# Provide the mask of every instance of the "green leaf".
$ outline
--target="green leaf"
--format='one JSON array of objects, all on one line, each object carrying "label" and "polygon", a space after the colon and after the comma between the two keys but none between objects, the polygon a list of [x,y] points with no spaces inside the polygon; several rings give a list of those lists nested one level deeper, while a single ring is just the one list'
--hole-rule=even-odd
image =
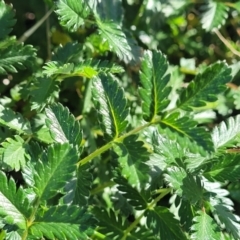
[{"label": "green leaf", "polygon": [[140,95],[142,100],[142,107],[145,121],[152,121],[157,115],[161,115],[163,111],[168,105],[170,101],[168,99],[171,89],[170,87],[166,87],[170,79],[170,75],[166,74],[168,67],[167,59],[161,52],[155,51],[145,51],[142,63],[141,68],[140,78],[142,86],[139,90]]},{"label": "green leaf", "polygon": [[72,63],[61,64],[61,63],[54,61],[53,61],[46,63],[46,65],[42,68],[44,68],[43,73],[47,75],[47,77],[53,76],[55,78],[57,77],[59,79],[66,77],[70,77],[72,73],[74,68],[74,64]]},{"label": "green leaf", "polygon": [[210,0],[207,4],[202,6],[202,10],[204,11],[202,15],[201,21],[203,29],[207,30],[205,31],[210,31],[214,29],[215,28],[220,28],[225,22],[228,16],[228,8],[225,3],[219,2],[214,0]]},{"label": "green leaf", "polygon": [[205,211],[198,211],[198,215],[193,219],[195,223],[194,224],[191,228],[191,229],[193,232],[191,235],[191,239],[197,239],[195,240],[203,239],[201,240],[206,239],[217,240],[221,239],[220,230],[212,218],[208,215],[207,215]]},{"label": "green leaf", "polygon": [[17,189],[16,185],[13,179],[11,178],[8,180],[4,173],[0,171],[0,216],[4,218],[5,223],[8,224],[12,225],[16,224],[19,228],[24,229],[26,228],[26,220],[25,218],[29,217],[31,214],[31,209],[29,204],[28,199],[24,192],[22,188],[20,187]]},{"label": "green leaf", "polygon": [[216,180],[221,182],[225,182],[226,180],[231,181],[237,181],[239,180],[240,172],[240,155],[227,154],[220,157],[219,157],[217,161],[216,160],[211,164],[209,164],[209,168],[208,169],[204,171],[204,176],[210,180]]},{"label": "green leaf", "polygon": [[203,191],[199,177],[198,177],[186,172],[184,169],[177,167],[172,167],[167,170],[167,174],[165,174],[165,179],[174,190],[175,190],[176,194],[183,198],[185,200],[187,200],[194,204],[195,204],[202,199],[203,195]]},{"label": "green leaf", "polygon": [[48,149],[48,151],[43,153],[40,160],[36,163],[35,167],[35,173],[34,177],[35,185],[35,191],[39,198],[43,201],[49,199],[55,195],[60,189],[65,186],[66,182],[72,178],[73,173],[76,169],[76,165],[78,158],[78,156],[75,148],[66,143],[61,145],[57,144],[51,145]]},{"label": "green leaf", "polygon": [[203,149],[210,152],[213,151],[213,144],[210,138],[210,134],[200,127],[196,127],[197,123],[195,121],[191,120],[187,117],[183,117],[179,118],[179,114],[180,113],[176,112],[160,120],[160,127],[163,129],[159,129],[161,133],[162,132],[164,131],[166,135],[174,140],[179,138],[179,141],[183,141],[190,140],[191,144],[188,143],[189,148],[194,147],[196,147],[191,143],[193,142],[197,143],[199,146],[203,147]]},{"label": "green leaf", "polygon": [[3,2],[4,1],[0,1],[0,27],[1,25],[0,32],[0,39],[2,39],[6,38],[8,34],[12,31],[12,28],[16,22],[16,20],[14,18],[15,13],[14,12],[12,8],[13,7],[11,7]]},{"label": "green leaf", "polygon": [[129,184],[126,179],[120,176],[119,176],[114,179],[114,180],[118,185],[117,187],[120,192],[128,201],[128,203],[132,205],[137,210],[143,210],[147,208],[150,197],[150,193],[148,190],[142,189],[140,191],[130,185]]},{"label": "green leaf", "polygon": [[31,109],[33,110],[35,109],[40,111],[45,108],[46,105],[55,102],[55,101],[58,97],[59,93],[60,89],[59,91],[58,83],[52,79],[46,77],[44,78],[38,77],[40,78],[35,78],[31,84],[30,82],[29,90]]},{"label": "green leaf", "polygon": [[25,134],[29,135],[32,133],[30,125],[28,121],[24,119],[20,113],[16,113],[10,109],[8,108],[3,107],[5,106],[0,105],[0,124],[16,131],[20,134]]},{"label": "green leaf", "polygon": [[145,162],[147,162],[149,158],[149,154],[146,148],[142,146],[145,144],[141,141],[137,141],[138,136],[137,135],[133,135],[124,139],[122,143],[116,144],[114,147],[115,152],[119,155],[118,161],[121,169],[121,173],[124,178],[126,178],[131,185],[140,188],[149,180],[149,169]]},{"label": "green leaf", "polygon": [[7,170],[8,169],[18,171],[25,166],[26,162],[26,161],[30,159],[30,156],[28,152],[28,144],[26,144],[24,140],[19,136],[18,137],[16,134],[15,139],[8,138],[2,143],[1,144],[3,147],[4,148],[3,153],[2,160],[4,164],[4,169],[6,165]]},{"label": "green leaf", "polygon": [[84,240],[88,238],[86,234],[92,234],[94,225],[95,225],[95,221],[89,213],[85,210],[73,205],[71,206],[64,205],[62,206],[55,206],[50,208],[41,216],[38,215],[35,220],[36,222],[30,228],[30,233],[34,236],[43,237],[43,236],[49,239],[57,239],[61,240],[70,239],[76,240],[80,239]]},{"label": "green leaf", "polygon": [[125,59],[130,60],[134,58],[134,57],[131,52],[131,48],[129,44],[128,43],[126,36],[123,31],[120,25],[114,22],[109,20],[105,20],[103,21],[98,17],[96,15],[96,22],[99,28],[99,32],[102,38],[106,41],[107,41],[112,51],[115,52],[120,59]]},{"label": "green leaf", "polygon": [[213,214],[216,214],[221,224],[225,224],[224,225],[226,229],[235,239],[236,240],[238,240],[240,235],[240,217],[232,213],[229,208],[222,203],[218,204],[213,204]]},{"label": "green leaf", "polygon": [[231,70],[226,64],[222,62],[218,62],[206,68],[206,70],[202,73],[197,74],[197,75],[193,81],[191,81],[187,88],[183,90],[177,103],[177,107],[191,112],[192,108],[205,106],[207,102],[216,102],[218,94],[223,92],[226,88],[226,84],[231,80]]},{"label": "green leaf", "polygon": [[53,61],[64,63],[67,63],[77,61],[80,56],[81,56],[82,46],[79,44],[75,42],[72,42],[68,43],[63,46],[59,46],[56,51],[53,55],[52,60]]},{"label": "green leaf", "polygon": [[76,204],[80,206],[84,206],[88,204],[88,197],[89,199],[93,178],[92,180],[92,175],[89,171],[89,167],[88,164],[84,164],[86,165],[79,166],[77,172],[77,176],[67,183],[63,190],[66,194],[62,199],[62,201],[66,204],[72,204],[70,203]]},{"label": "green leaf", "polygon": [[21,69],[31,68],[32,66],[35,62],[36,55],[35,51],[37,51],[30,45],[26,45],[14,43],[14,44],[4,49],[0,50],[0,74],[15,73],[16,73],[18,69],[23,70]]},{"label": "green leaf", "polygon": [[57,6],[56,14],[57,13],[58,14],[61,25],[67,28],[69,31],[76,32],[80,26],[81,27],[84,23],[84,20],[89,16],[90,12],[90,10],[88,6],[84,0],[79,1],[77,0],[59,0]]},{"label": "green leaf", "polygon": [[233,144],[239,140],[240,128],[240,115],[236,115],[238,116],[228,118],[226,124],[224,121],[222,122],[217,126],[215,126],[212,132],[212,138],[214,146],[216,151],[224,150],[229,146],[233,146]]},{"label": "green leaf", "polygon": [[72,144],[78,148],[79,148],[80,145],[82,140],[82,135],[79,122],[75,120],[75,118],[69,111],[66,107],[64,107],[60,104],[54,104],[46,108],[46,123],[50,131],[52,137],[56,142],[63,143],[68,143]]},{"label": "green leaf", "polygon": [[146,220],[147,227],[152,230],[155,235],[159,237],[158,239],[166,239],[183,240],[187,239],[180,227],[180,226],[179,222],[175,219],[173,214],[170,212],[168,208],[160,206],[157,206],[150,210],[150,209],[146,211],[145,215],[147,219]]},{"label": "green leaf", "polygon": [[103,130],[107,135],[114,139],[118,137],[126,128],[128,123],[126,119],[128,115],[127,102],[124,96],[123,89],[119,87],[116,79],[112,75],[101,74],[100,76],[94,79],[92,91],[94,103],[96,107],[99,112],[100,123]]}]

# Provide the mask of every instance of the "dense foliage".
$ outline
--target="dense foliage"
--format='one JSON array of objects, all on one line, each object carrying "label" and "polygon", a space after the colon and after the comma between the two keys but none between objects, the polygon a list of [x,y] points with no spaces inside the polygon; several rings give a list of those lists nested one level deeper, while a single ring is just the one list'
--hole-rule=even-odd
[{"label": "dense foliage", "polygon": [[1,76],[0,107],[0,239],[20,240],[33,239],[97,239],[145,239],[180,239],[217,239],[240,239],[240,181],[240,114],[239,65],[240,5],[238,1],[210,0],[206,1],[150,0],[56,0],[44,0],[6,1],[0,0],[0,72]]}]

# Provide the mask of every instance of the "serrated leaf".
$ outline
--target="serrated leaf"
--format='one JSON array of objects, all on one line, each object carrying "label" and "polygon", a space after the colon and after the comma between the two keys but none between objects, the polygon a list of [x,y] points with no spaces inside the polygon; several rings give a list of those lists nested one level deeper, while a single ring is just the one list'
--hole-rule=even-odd
[{"label": "serrated leaf", "polygon": [[160,206],[157,206],[153,208],[155,209],[147,210],[145,214],[145,215],[147,219],[146,220],[147,227],[153,231],[153,233],[161,239],[182,240],[187,240],[186,236],[185,236],[180,227],[180,226],[179,222],[175,219],[173,214],[170,212],[168,208]]},{"label": "serrated leaf", "polygon": [[222,203],[220,204],[213,205],[213,213],[216,214],[220,222],[225,225],[226,230],[236,239],[234,240],[238,240],[240,235],[240,217],[234,214],[230,211],[228,207],[224,206],[224,204]]},{"label": "serrated leaf", "polygon": [[207,240],[217,240],[221,239],[220,230],[212,218],[204,211],[198,211],[198,215],[192,220],[195,222],[191,229],[193,232],[191,235],[191,239],[193,239],[200,240],[198,239]]},{"label": "serrated leaf", "polygon": [[47,118],[46,123],[50,131],[52,137],[56,142],[63,143],[68,143],[72,144],[78,148],[79,148],[80,145],[82,140],[82,135],[79,122],[75,120],[75,117],[71,114],[67,108],[62,105],[58,103],[59,104],[54,104],[45,109]]},{"label": "serrated leaf", "polygon": [[177,107],[183,109],[190,112],[193,108],[205,106],[207,102],[216,102],[218,94],[223,92],[226,88],[226,84],[231,80],[231,70],[226,64],[222,62],[218,62],[206,68],[204,72],[198,74],[193,81],[191,81],[187,88],[183,90],[177,103]]},{"label": "serrated leaf", "polygon": [[130,60],[134,58],[134,57],[131,52],[131,48],[129,44],[128,43],[126,36],[123,31],[120,25],[112,21],[108,20],[102,20],[98,17],[96,17],[96,22],[99,28],[99,32],[102,38],[106,41],[107,41],[112,51],[115,52],[120,59],[128,59]]},{"label": "serrated leaf", "polygon": [[61,240],[70,239],[76,239],[76,240],[80,239],[84,240],[88,238],[87,234],[93,234],[93,228],[96,222],[94,218],[84,209],[78,207],[80,206],[70,205],[72,206],[65,205],[60,206],[55,206],[50,208],[45,212],[44,212],[43,216],[38,215],[35,220],[36,222],[30,228],[30,232],[35,236],[44,236],[50,239],[57,239]]},{"label": "serrated leaf", "polygon": [[205,31],[210,31],[214,29],[215,28],[219,28],[225,23],[226,19],[228,16],[228,9],[229,9],[225,3],[219,2],[214,0],[210,0],[207,4],[202,6],[202,10],[204,11],[202,15],[201,21],[203,29],[207,30]]},{"label": "serrated leaf", "polygon": [[28,199],[24,192],[22,188],[20,186],[17,190],[17,187],[13,179],[11,178],[8,180],[4,173],[0,171],[0,215],[2,218],[6,218],[6,219],[5,223],[8,224],[12,225],[16,224],[19,228],[24,229],[26,228],[26,220],[25,218],[29,217],[31,213],[31,209],[29,204]]},{"label": "serrated leaf", "polygon": [[207,178],[211,180],[216,180],[221,182],[230,181],[235,181],[239,180],[240,176],[240,155],[227,154],[218,158],[218,160],[213,162],[212,164],[209,164],[209,168],[206,170],[205,170],[203,175]]},{"label": "serrated leaf", "polygon": [[27,45],[19,44],[16,43],[0,51],[0,74],[14,73],[18,72],[17,69],[23,70],[21,69],[31,68],[34,62],[35,62],[36,54],[35,50],[31,45]]},{"label": "serrated leaf", "polygon": [[30,156],[28,150],[29,152],[28,146],[25,142],[21,137],[16,135],[14,139],[12,138],[8,138],[2,143],[0,144],[4,147],[2,159],[3,163],[3,167],[8,169],[18,171],[25,166],[27,160],[29,160]]},{"label": "serrated leaf", "polygon": [[0,105],[0,124],[4,126],[14,130],[21,134],[21,133],[30,135],[32,133],[31,128],[29,122],[25,119],[24,119],[20,113],[16,113],[10,109],[8,108],[3,107],[5,106]]},{"label": "serrated leaf", "polygon": [[99,112],[100,123],[103,130],[108,136],[114,139],[118,137],[126,128],[128,123],[126,119],[128,115],[127,102],[125,98],[124,99],[124,94],[123,90],[118,85],[117,81],[111,75],[101,74],[100,76],[94,79],[92,91],[94,103],[96,107]]},{"label": "serrated leaf", "polygon": [[3,2],[4,1],[0,1],[0,27],[1,25],[0,32],[0,39],[4,39],[12,30],[12,28],[16,22],[16,20],[14,18],[15,14],[12,8],[13,7],[11,7]]},{"label": "serrated leaf", "polygon": [[224,149],[232,144],[236,141],[238,140],[240,132],[240,115],[238,115],[234,117],[229,117],[226,122],[226,124],[224,121],[219,124],[220,125],[215,126],[211,134],[214,146],[216,151],[218,151],[222,149]]},{"label": "serrated leaf", "polygon": [[149,191],[144,189],[138,190],[130,185],[129,184],[125,178],[119,176],[114,179],[114,180],[118,185],[117,187],[118,189],[121,193],[128,201],[136,210],[142,210],[146,209],[150,198],[150,193]]},{"label": "serrated leaf", "polygon": [[[203,149],[210,152],[213,151],[213,144],[210,138],[210,134],[200,127],[196,127],[197,123],[195,121],[191,120],[187,117],[183,117],[179,118],[179,113],[176,112],[160,120],[160,127],[163,129],[160,131],[164,130],[168,137],[174,139],[178,138],[182,139],[179,141],[189,141],[197,143],[199,146],[203,147]],[[191,148],[191,144],[188,144],[188,147]]]},{"label": "serrated leaf", "polygon": [[142,86],[139,90],[142,101],[143,116],[146,121],[150,121],[154,119],[157,115],[161,115],[163,111],[168,105],[170,101],[167,99],[169,94],[170,94],[171,88],[166,86],[170,79],[170,75],[166,73],[168,66],[167,60],[165,56],[161,52],[155,51],[145,51],[144,56],[142,61],[140,77],[141,82]]},{"label": "serrated leaf", "polygon": [[30,84],[29,89],[30,101],[31,105],[31,109],[34,110],[35,109],[40,111],[45,108],[46,105],[54,102],[58,98],[59,92],[60,91],[59,88],[57,81],[55,81],[52,79],[46,77],[44,78],[35,78],[33,82]]},{"label": "serrated leaf", "polygon": [[165,174],[165,179],[174,190],[175,190],[176,194],[183,198],[185,200],[187,200],[194,204],[195,204],[202,199],[203,195],[203,191],[199,177],[198,177],[186,172],[185,170],[179,167],[172,167],[167,169],[167,174]]},{"label": "serrated leaf", "polygon": [[79,166],[77,172],[77,176],[67,183],[63,190],[67,194],[63,197],[62,201],[66,204],[70,204],[71,203],[76,204],[80,206],[84,206],[88,204],[88,199],[90,195],[91,185],[92,187],[92,181],[93,181],[91,173],[90,173],[88,168],[89,168],[88,164],[84,164],[86,165]]},{"label": "serrated leaf", "polygon": [[67,63],[72,62],[78,59],[80,55],[82,50],[82,46],[79,44],[75,42],[71,42],[69,43],[68,43],[63,46],[58,47],[56,51],[53,55],[52,60],[53,61],[64,63]]},{"label": "serrated leaf", "polygon": [[76,169],[76,164],[78,159],[78,155],[75,148],[66,143],[61,145],[57,144],[51,145],[48,149],[48,151],[43,153],[40,160],[36,163],[35,167],[35,173],[34,177],[35,185],[35,191],[37,195],[42,201],[49,199],[55,195],[60,189],[65,186],[66,182],[72,178],[73,173]]},{"label": "serrated leaf", "polygon": [[145,143],[141,141],[137,141],[138,136],[132,135],[132,136],[125,138],[122,143],[116,144],[114,147],[115,152],[119,155],[118,161],[121,168],[121,173],[124,178],[126,178],[131,185],[140,188],[149,180],[149,169],[145,162],[147,162],[149,158],[149,154],[146,148],[143,147],[144,144]]},{"label": "serrated leaf", "polygon": [[84,20],[89,16],[90,12],[90,10],[88,6],[84,0],[80,1],[74,0],[59,0],[57,6],[56,14],[57,13],[58,14],[61,25],[67,28],[69,31],[76,32],[80,26],[81,27],[84,23]]}]

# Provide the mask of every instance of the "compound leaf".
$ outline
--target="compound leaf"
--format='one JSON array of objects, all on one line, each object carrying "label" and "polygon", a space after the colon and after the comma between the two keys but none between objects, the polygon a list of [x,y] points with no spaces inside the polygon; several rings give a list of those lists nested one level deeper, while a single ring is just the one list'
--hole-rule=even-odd
[{"label": "compound leaf", "polygon": [[14,43],[15,44],[11,45],[6,48],[1,50],[0,55],[0,74],[15,73],[17,72],[17,69],[24,69],[29,68],[32,66],[35,61],[36,55],[35,51],[37,51],[30,45],[26,45]]},{"label": "compound leaf", "polygon": [[8,34],[12,31],[12,27],[13,27],[16,21],[14,18],[15,13],[14,12],[12,8],[13,7],[11,7],[3,2],[4,1],[0,1],[0,27],[1,25],[0,32],[0,39],[2,39],[6,38]]},{"label": "compound leaf", "polygon": [[238,140],[239,137],[238,136],[240,132],[240,115],[236,115],[238,116],[228,118],[226,124],[224,121],[222,122],[217,126],[215,126],[211,134],[215,150],[218,151],[222,149],[224,150],[226,147],[231,146],[235,143],[234,142]]},{"label": "compound leaf", "polygon": [[24,119],[20,113],[16,113],[10,109],[8,108],[3,107],[5,106],[0,105],[0,124],[16,131],[20,134],[26,134],[30,135],[32,133],[30,123],[25,119]]},{"label": "compound leaf", "polygon": [[183,240],[187,239],[180,227],[180,223],[175,219],[173,214],[170,212],[168,208],[160,206],[157,206],[150,210],[150,209],[146,211],[145,215],[147,219],[146,220],[147,227],[153,231],[153,233],[161,239],[170,239]]},{"label": "compound leaf", "polygon": [[36,216],[35,222],[30,228],[30,233],[34,236],[41,237],[45,237],[51,239],[57,239],[61,240],[70,239],[78,240],[79,239],[84,240],[88,238],[86,234],[93,233],[93,226],[95,225],[95,221],[90,214],[85,211],[87,210],[82,209],[77,206],[71,205],[73,206],[64,205],[60,206],[55,206],[50,208],[45,212],[43,216]]},{"label": "compound leaf", "polygon": [[56,14],[57,13],[58,14],[61,25],[65,27],[70,31],[75,32],[79,29],[78,28],[84,24],[84,20],[89,16],[90,12],[90,10],[88,6],[85,2],[84,0],[81,1],[77,0],[59,0],[57,6]]},{"label": "compound leaf", "polygon": [[226,180],[233,181],[237,181],[239,180],[240,172],[240,155],[227,154],[218,158],[218,160],[213,162],[214,163],[209,164],[209,169],[204,171],[204,176],[209,179],[211,180],[215,180],[214,179],[221,182],[225,182]]},{"label": "compound leaf", "polygon": [[2,143],[0,144],[4,147],[3,152],[2,160],[4,164],[3,168],[4,167],[5,169],[5,164],[7,169],[18,171],[25,166],[26,162],[30,157],[29,153],[28,152],[28,144],[26,144],[24,140],[19,136],[16,135],[15,138],[16,139],[8,138]]},{"label": "compound leaf", "polygon": [[202,10],[204,11],[202,15],[201,21],[203,29],[207,30],[205,31],[210,31],[214,29],[215,28],[219,28],[223,25],[225,21],[228,16],[228,6],[226,6],[226,4],[221,2],[210,0],[207,4],[202,6]]},{"label": "compound leaf", "polygon": [[92,90],[94,103],[96,107],[99,112],[100,123],[105,133],[113,139],[118,137],[126,128],[128,123],[126,119],[128,115],[127,102],[124,96],[123,90],[119,87],[117,82],[112,75],[101,74],[100,76],[95,78],[93,84]]},{"label": "compound leaf", "polygon": [[210,66],[202,73],[197,74],[197,75],[193,81],[191,81],[187,88],[183,90],[177,103],[177,107],[189,111],[193,108],[205,106],[207,102],[215,102],[217,99],[217,95],[222,92],[226,89],[226,85],[231,79],[231,70],[226,64],[222,62],[218,62]]},{"label": "compound leaf", "polygon": [[140,78],[142,86],[139,90],[140,95],[142,100],[142,107],[145,121],[150,121],[156,117],[156,116],[161,114],[163,110],[167,107],[170,101],[167,98],[171,90],[167,85],[170,79],[170,75],[166,73],[168,66],[167,60],[165,56],[161,52],[155,51],[145,51],[141,67],[141,71]]},{"label": "compound leaf", "polygon": [[58,192],[60,188],[64,187],[67,181],[69,181],[72,177],[73,173],[76,169],[76,165],[78,158],[78,156],[75,148],[70,145],[66,143],[62,144],[57,144],[51,145],[48,149],[48,151],[43,153],[40,160],[36,163],[35,168],[35,173],[34,177],[35,185],[35,189],[34,189],[40,200],[46,200],[52,197]]},{"label": "compound leaf", "polygon": [[[186,140],[197,143],[199,146],[203,147],[203,149],[210,152],[213,151],[213,144],[210,138],[210,134],[200,127],[196,127],[197,123],[195,121],[191,120],[187,117],[185,117],[179,118],[179,113],[176,112],[160,120],[160,126],[162,131],[165,130],[165,133],[171,138],[175,139],[178,137],[182,138],[181,141]],[[191,147],[190,145],[189,143],[189,147]]]},{"label": "compound leaf", "polygon": [[31,213],[31,209],[29,204],[28,199],[24,192],[22,188],[20,186],[17,190],[17,187],[13,179],[11,178],[8,180],[7,176],[2,172],[0,170],[0,216],[4,218],[5,218],[5,223],[8,224],[12,225],[16,224],[19,228],[24,229],[26,228],[26,220],[25,218],[29,217]]},{"label": "compound leaf", "polygon": [[144,143],[145,142],[139,141],[137,141],[137,136],[133,135],[132,136],[125,138],[122,143],[117,144],[114,149],[115,149],[115,151],[119,156],[118,162],[119,162],[121,169],[121,173],[124,178],[128,179],[128,182],[133,186],[139,187],[144,185],[148,180],[149,173],[149,169],[145,162],[147,162],[149,158],[149,154],[146,148],[143,147]]},{"label": "compound leaf", "polygon": [[126,36],[123,31],[120,25],[114,22],[109,20],[105,20],[103,21],[98,17],[96,17],[96,22],[99,28],[99,32],[102,38],[106,40],[109,45],[110,49],[111,50],[116,53],[119,58],[122,59],[128,59],[130,60],[134,58],[134,57],[131,52],[131,48],[129,44],[128,43]]},{"label": "compound leaf", "polygon": [[193,232],[191,235],[191,239],[195,239],[197,240],[202,239],[206,239],[217,240],[221,239],[220,231],[218,227],[212,218],[208,215],[207,215],[205,211],[198,211],[198,215],[192,220],[195,222],[191,229]]},{"label": "compound leaf", "polygon": [[63,143],[69,143],[74,145],[75,146],[79,147],[81,143],[82,139],[82,135],[79,122],[75,120],[75,117],[71,114],[67,108],[58,103],[59,104],[54,104],[46,108],[46,123],[50,131],[52,137],[56,142]]}]

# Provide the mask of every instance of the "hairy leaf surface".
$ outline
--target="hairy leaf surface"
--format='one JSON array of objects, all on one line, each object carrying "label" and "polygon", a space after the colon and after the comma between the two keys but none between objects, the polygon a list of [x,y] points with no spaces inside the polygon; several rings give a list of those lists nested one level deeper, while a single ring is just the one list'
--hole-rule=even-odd
[{"label": "hairy leaf surface", "polygon": [[10,138],[8,138],[2,143],[0,144],[2,145],[4,149],[3,152],[2,160],[4,164],[3,167],[12,170],[18,171],[25,166],[27,160],[29,160],[30,156],[28,150],[28,144],[26,144],[24,140],[19,136],[16,135],[14,139]]},{"label": "hairy leaf surface", "polygon": [[198,211],[198,215],[192,220],[195,222],[191,229],[193,232],[191,235],[191,239],[195,239],[197,240],[202,239],[206,239],[217,240],[221,239],[220,230],[212,218],[204,211]]},{"label": "hairy leaf surface", "polygon": [[56,13],[57,13],[59,17],[60,23],[70,31],[74,32],[78,30],[78,28],[84,24],[84,20],[87,18],[90,13],[90,10],[84,0],[79,1],[77,0],[59,0],[57,6],[57,8]]},{"label": "hairy leaf surface", "polygon": [[8,5],[6,4],[2,1],[0,1],[0,27],[0,39],[4,39],[12,30],[12,28],[14,25],[16,21],[14,18],[15,13],[14,12],[12,8]]},{"label": "hairy leaf surface", "polygon": [[170,75],[167,75],[166,72],[168,68],[167,58],[160,52],[156,51],[145,51],[141,67],[141,71],[140,78],[142,86],[139,90],[140,95],[142,100],[142,107],[145,121],[150,121],[158,115],[160,115],[164,109],[168,106],[169,102],[168,97],[171,90],[167,85],[170,79]]},{"label": "hairy leaf surface", "polygon": [[197,75],[193,81],[191,81],[187,88],[183,90],[177,103],[177,107],[189,111],[193,108],[205,106],[207,102],[215,102],[217,99],[217,95],[222,92],[226,89],[226,85],[231,79],[231,70],[226,64],[222,62],[218,62],[210,66],[202,73],[197,74]]},{"label": "hairy leaf surface", "polygon": [[26,195],[21,187],[17,189],[17,187],[13,179],[11,178],[8,180],[6,175],[2,172],[0,172],[0,216],[4,218],[5,218],[6,224],[14,225],[14,224],[18,225],[19,228],[24,229],[26,228],[26,220],[25,218],[29,217],[31,213],[31,207],[30,207],[28,199]]},{"label": "hairy leaf surface", "polygon": [[124,92],[118,85],[117,80],[113,76],[109,75],[101,74],[100,76],[94,79],[93,86],[92,90],[94,103],[96,107],[99,112],[100,123],[104,131],[109,137],[113,138],[117,138],[126,128],[128,123],[126,119],[128,115],[127,102],[124,96]]},{"label": "hairy leaf surface", "polygon": [[21,134],[23,133],[31,135],[30,134],[32,133],[30,123],[25,119],[23,117],[20,113],[16,113],[10,109],[8,108],[3,107],[5,106],[0,105],[0,124],[4,126],[14,130],[20,133]]},{"label": "hairy leaf surface", "polygon": [[47,152],[42,153],[41,161],[40,159],[35,166],[35,173],[34,177],[35,183],[35,191],[38,196],[42,201],[49,199],[55,195],[59,190],[61,188],[65,186],[66,182],[70,180],[73,174],[76,169],[76,165],[78,158],[78,156],[75,148],[66,143],[61,145],[59,144],[55,144],[49,147]]},{"label": "hairy leaf surface", "polygon": [[82,139],[82,135],[79,122],[75,120],[75,117],[71,114],[67,108],[58,103],[59,104],[54,104],[45,109],[47,118],[46,123],[50,131],[52,137],[56,142],[63,143],[69,143],[74,145],[75,146],[79,147],[81,143]]},{"label": "hairy leaf surface", "polygon": [[220,28],[225,22],[228,16],[228,8],[225,3],[216,1],[214,0],[209,0],[207,4],[203,5],[202,10],[204,11],[202,15],[201,21],[203,29],[207,30],[205,31],[210,31],[214,29],[215,28]]}]

